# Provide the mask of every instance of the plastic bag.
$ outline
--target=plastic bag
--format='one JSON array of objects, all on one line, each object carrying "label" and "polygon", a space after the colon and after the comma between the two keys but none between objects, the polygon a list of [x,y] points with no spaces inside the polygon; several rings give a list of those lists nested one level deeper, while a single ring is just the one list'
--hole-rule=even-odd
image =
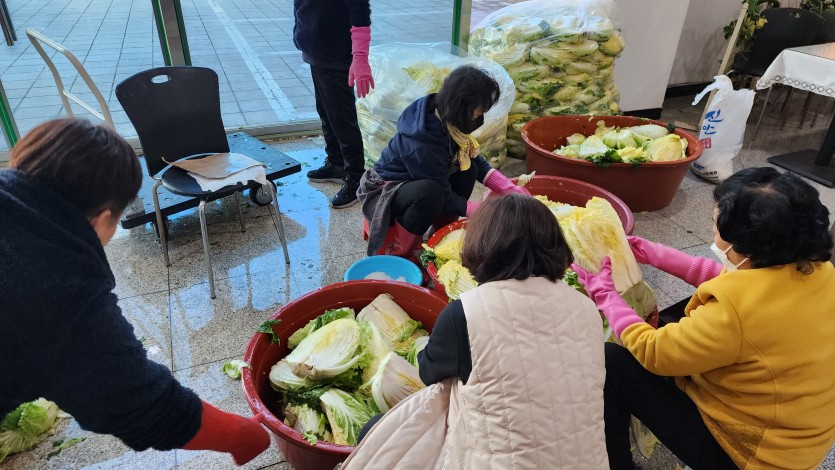
[{"label": "plastic bag", "polygon": [[715,82],[707,87],[695,97],[693,105],[698,104],[704,96],[712,90],[716,90],[700,128],[699,138],[705,148],[699,159],[691,164],[691,169],[696,175],[713,183],[721,183],[733,173],[733,160],[742,148],[747,120],[752,109],[755,92],[747,89],[735,90],[731,81],[726,75],[714,76]]},{"label": "plastic bag", "polygon": [[612,18],[614,7],[613,0],[532,0],[505,7],[489,15],[470,33],[469,50],[474,55],[491,59],[504,67],[516,85],[518,92],[509,117],[507,143],[509,155],[524,158],[525,151],[520,132],[525,123],[539,116],[567,114],[584,114],[607,115],[618,113],[619,90],[614,82],[614,60],[624,49],[624,41]]},{"label": "plastic bag", "polygon": [[439,90],[445,78],[456,68],[462,65],[473,65],[482,69],[499,82],[501,96],[498,101],[485,115],[484,125],[472,134],[480,144],[481,155],[495,168],[500,168],[506,157],[505,134],[508,113],[513,103],[516,92],[514,84],[505,70],[490,60],[470,56],[456,47],[441,43],[431,44],[390,43],[371,47],[369,61],[374,74],[376,86],[366,97],[357,101],[357,113],[362,134],[366,163],[371,166],[379,159],[382,152],[396,133],[396,125],[401,113],[415,100]]}]

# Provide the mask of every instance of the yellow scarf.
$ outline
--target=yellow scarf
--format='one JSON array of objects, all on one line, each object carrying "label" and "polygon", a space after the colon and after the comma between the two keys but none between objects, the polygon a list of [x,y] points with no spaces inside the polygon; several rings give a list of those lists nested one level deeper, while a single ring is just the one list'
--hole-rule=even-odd
[{"label": "yellow scarf", "polygon": [[[471,160],[479,155],[479,144],[475,138],[470,134],[465,134],[456,127],[450,124],[446,124],[447,129],[453,141],[458,145],[459,149],[456,156],[461,171],[465,171],[469,169],[471,165]],[[437,109],[435,115],[440,119]]]}]

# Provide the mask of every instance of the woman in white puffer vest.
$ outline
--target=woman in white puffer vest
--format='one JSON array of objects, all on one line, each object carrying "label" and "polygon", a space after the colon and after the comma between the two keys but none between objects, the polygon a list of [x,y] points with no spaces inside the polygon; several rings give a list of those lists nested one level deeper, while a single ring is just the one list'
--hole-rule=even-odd
[{"label": "woman in white puffer vest", "polygon": [[480,285],[446,307],[439,316],[425,349],[418,356],[420,377],[429,387],[402,401],[377,422],[369,422],[361,435],[362,443],[342,468],[348,470],[363,468],[398,469],[608,469],[603,421],[604,345],[601,317],[592,301],[560,280],[573,258],[553,214],[545,205],[526,195],[510,194],[489,199],[471,217],[462,249],[462,261]]}]

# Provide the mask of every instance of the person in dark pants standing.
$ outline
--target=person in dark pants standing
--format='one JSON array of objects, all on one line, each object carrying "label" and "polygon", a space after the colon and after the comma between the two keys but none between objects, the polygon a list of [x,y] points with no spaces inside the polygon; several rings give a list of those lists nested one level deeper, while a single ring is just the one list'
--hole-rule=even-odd
[{"label": "person in dark pants standing", "polygon": [[368,58],[370,39],[370,6],[368,0],[294,0],[294,43],[302,53],[303,60],[310,65],[314,88],[317,110],[321,121],[327,159],[322,167],[308,172],[309,180],[315,182],[333,182],[342,183],[342,189],[330,200],[333,208],[347,208],[357,203],[357,191],[360,178],[364,171],[364,158],[362,138],[358,123],[353,88],[356,84],[358,97],[364,97],[374,85]]}]

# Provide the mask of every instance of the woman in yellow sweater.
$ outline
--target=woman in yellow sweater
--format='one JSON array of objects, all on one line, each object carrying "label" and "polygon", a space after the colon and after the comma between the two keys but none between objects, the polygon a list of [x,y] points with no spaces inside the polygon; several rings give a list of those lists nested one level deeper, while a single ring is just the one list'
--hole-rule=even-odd
[{"label": "woman in yellow sweater", "polygon": [[769,168],[753,168],[738,172],[715,189],[714,250],[723,265],[634,237],[629,242],[638,260],[681,278],[697,287],[681,321],[656,330],[642,321],[615,292],[608,258],[597,275],[579,270],[580,281],[607,318],[624,346],[606,344],[605,422],[611,469],[633,469],[627,434],[631,415],[636,416],[672,451],[693,469],[815,469],[835,442],[835,266],[828,262],[833,243],[829,233],[828,209],[820,202],[818,192],[798,177]]}]

